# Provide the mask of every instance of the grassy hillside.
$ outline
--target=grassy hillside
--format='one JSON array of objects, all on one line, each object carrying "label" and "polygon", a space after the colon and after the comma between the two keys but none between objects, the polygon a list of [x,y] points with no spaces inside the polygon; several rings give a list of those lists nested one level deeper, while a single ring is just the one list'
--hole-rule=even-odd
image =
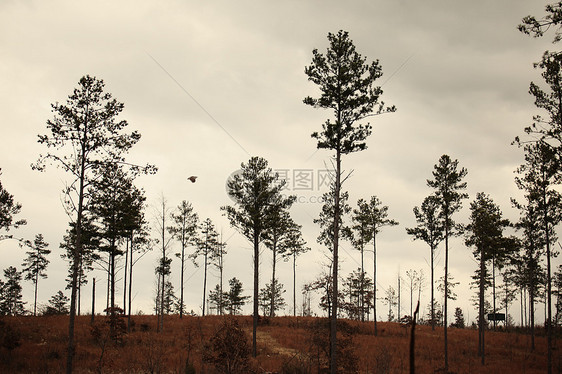
[{"label": "grassy hillside", "polygon": [[[217,353],[212,349],[229,340],[211,339],[222,328],[225,316],[189,317],[167,316],[163,333],[156,332],[156,316],[134,316],[133,332],[120,334],[117,328],[116,342],[111,339],[105,317],[98,316],[92,328],[89,316],[77,317],[76,335],[78,344],[75,355],[75,373],[185,373],[187,361],[196,372],[214,373],[219,372],[212,363],[203,361]],[[307,317],[277,317],[262,320],[258,330],[258,358],[248,360],[248,366],[240,372],[317,373],[327,366],[328,331],[326,319]],[[0,336],[0,373],[56,373],[64,371],[68,316],[29,317],[3,317]],[[486,365],[482,366],[477,355],[477,331],[468,329],[449,329],[449,349],[450,371],[457,373],[542,373],[546,371],[546,344],[544,336],[536,337],[536,351],[530,352],[531,341],[529,335],[512,332],[486,332]],[[373,336],[372,323],[341,320],[342,367],[361,373],[409,373],[409,329],[394,323],[379,323],[379,336]],[[433,332],[429,326],[416,326],[416,373],[437,373],[443,365],[443,332],[440,327]],[[235,339],[222,346],[223,353],[217,360],[223,364],[237,353],[236,349],[243,347],[239,339],[229,330],[226,336]],[[251,317],[242,316],[234,318],[247,340],[247,346],[251,344]],[[554,352],[555,372],[559,371],[560,354],[557,348]],[[19,340],[19,347],[5,347],[15,340]]]}]

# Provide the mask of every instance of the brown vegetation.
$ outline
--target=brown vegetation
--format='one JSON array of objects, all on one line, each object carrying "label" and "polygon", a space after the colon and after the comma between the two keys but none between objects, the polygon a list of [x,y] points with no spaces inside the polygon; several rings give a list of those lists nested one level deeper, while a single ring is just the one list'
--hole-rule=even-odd
[{"label": "brown vegetation", "polygon": [[[250,358],[248,349],[228,350],[220,341],[233,337],[225,333],[225,329],[234,329],[237,341],[246,337],[249,347],[253,322],[250,316],[231,317],[207,316],[203,318],[170,316],[162,334],[157,332],[157,318],[153,316],[133,316],[133,330],[113,341],[105,317],[97,316],[93,327],[88,316],[77,317],[76,340],[75,373],[176,373],[203,372],[210,373],[229,372],[216,363],[216,357],[226,354],[235,364],[232,372],[318,373],[327,367],[329,325],[325,319],[309,317],[276,317],[261,320],[258,338],[258,355],[256,359]],[[449,332],[449,371],[456,373],[542,373],[546,371],[546,339],[542,336],[537,337],[535,351],[530,353],[530,335],[514,332],[487,332],[487,357],[485,366],[481,366],[477,353],[477,330],[452,328]],[[9,326],[11,339],[19,339],[19,345],[0,346],[0,373],[55,373],[64,371],[67,339],[68,316],[27,317],[3,317],[3,327]],[[338,341],[340,366],[352,372],[367,373],[409,373],[409,332],[397,323],[380,323],[378,337],[373,336],[372,323],[341,320],[341,337]],[[418,373],[438,373],[443,366],[442,331],[433,331],[427,326],[416,326],[416,369]],[[559,351],[555,350],[554,371],[559,363]],[[237,357],[232,354],[247,355],[247,357]],[[229,352],[219,351],[225,347]]]}]

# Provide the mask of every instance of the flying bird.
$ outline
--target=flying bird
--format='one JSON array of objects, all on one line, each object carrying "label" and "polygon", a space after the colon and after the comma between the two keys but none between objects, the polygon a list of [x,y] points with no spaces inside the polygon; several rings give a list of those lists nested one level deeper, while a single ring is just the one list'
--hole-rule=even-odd
[{"label": "flying bird", "polygon": [[187,178],[189,180],[193,183],[195,183],[197,178],[197,176],[191,176]]}]

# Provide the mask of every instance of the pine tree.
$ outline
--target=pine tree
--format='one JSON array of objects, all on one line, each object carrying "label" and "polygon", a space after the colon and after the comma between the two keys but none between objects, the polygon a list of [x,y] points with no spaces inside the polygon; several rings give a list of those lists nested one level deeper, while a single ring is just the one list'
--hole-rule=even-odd
[{"label": "pine tree", "polygon": [[286,180],[280,180],[279,175],[273,172],[265,159],[258,157],[251,157],[247,164],[241,163],[241,173],[236,175],[226,183],[230,197],[235,201],[236,207],[230,206],[225,206],[221,208],[227,216],[231,225],[253,243],[254,277],[253,314],[252,354],[255,358],[257,354],[257,330],[259,307],[259,245],[266,230],[273,225],[278,212],[289,208],[295,200],[295,196],[284,197],[280,194],[286,184]]},{"label": "pine tree", "polygon": [[[434,194],[438,201],[440,206],[440,217],[443,221],[444,230],[445,252],[445,262],[444,267],[445,273],[443,277],[444,281],[444,295],[449,295],[448,285],[449,275],[448,271],[449,243],[449,237],[459,233],[455,230],[456,226],[452,218],[453,214],[461,209],[463,199],[468,198],[467,194],[459,191],[466,190],[467,184],[463,180],[467,174],[467,170],[463,168],[458,169],[458,160],[453,160],[447,155],[443,155],[434,167],[433,176],[434,180],[427,180],[428,186],[435,189]],[[448,348],[447,325],[447,320],[448,298],[444,297],[443,313],[444,317],[444,362],[445,370],[448,371]]]},{"label": "pine tree", "polygon": [[5,281],[0,284],[0,315],[10,315],[14,316],[19,315],[23,315],[25,312],[23,299],[21,282],[22,278],[22,273],[18,271],[15,267],[11,266],[4,270],[4,275]]},{"label": "pine tree", "polygon": [[287,242],[287,250],[282,254],[284,261],[288,261],[292,258],[293,278],[293,314],[296,318],[296,271],[297,265],[296,261],[297,257],[304,253],[308,252],[311,248],[306,246],[306,242],[302,236],[302,226],[297,224],[293,222],[287,229],[288,233]]},{"label": "pine tree", "polygon": [[48,302],[48,305],[44,313],[44,314],[49,315],[60,315],[69,313],[68,305],[70,300],[67,296],[65,296],[63,292],[59,290],[56,294],[51,297]]},{"label": "pine tree", "polygon": [[176,208],[176,212],[171,215],[173,223],[168,229],[175,239],[179,241],[181,245],[181,252],[175,254],[180,260],[181,264],[180,281],[180,320],[183,316],[183,312],[185,307],[184,296],[184,280],[186,256],[186,248],[191,245],[195,245],[197,241],[198,215],[195,213],[191,203],[183,200],[181,204]]},{"label": "pine tree", "polygon": [[229,280],[230,287],[229,291],[225,293],[224,297],[225,301],[225,306],[228,311],[230,315],[236,315],[240,313],[242,308],[246,303],[250,296],[243,296],[243,286],[241,282],[235,277]]},{"label": "pine tree", "polygon": [[479,263],[479,268],[477,272],[477,280],[479,291],[479,342],[478,353],[481,358],[482,365],[485,365],[485,330],[483,325],[484,315],[485,290],[487,285],[487,279],[489,276],[487,270],[487,263],[498,257],[503,257],[497,255],[505,248],[506,240],[503,235],[503,230],[509,225],[509,221],[503,218],[500,208],[495,204],[491,198],[483,193],[478,193],[475,200],[471,203],[470,208],[471,211],[470,222],[466,227],[467,235],[465,242],[467,246],[474,247],[473,255]]},{"label": "pine tree", "polygon": [[433,331],[435,328],[435,308],[434,287],[435,283],[434,278],[434,266],[436,254],[436,250],[438,246],[443,240],[444,229],[443,222],[440,218],[440,204],[436,196],[430,195],[424,199],[420,207],[415,207],[413,211],[416,218],[417,226],[413,228],[406,228],[407,233],[413,236],[414,240],[421,240],[430,246],[431,294],[431,316],[430,320]]},{"label": "pine tree", "polygon": [[[3,186],[0,181],[0,230],[4,230],[7,232],[12,228],[16,228],[21,225],[25,225],[26,221],[22,219],[14,221],[14,216],[20,213],[22,205],[14,201],[13,195],[10,194]],[[12,238],[12,235],[4,234],[0,234],[0,240]],[[2,175],[1,168],[0,170],[0,176]]]},{"label": "pine tree", "polygon": [[[334,296],[338,294],[338,284],[339,252],[338,247],[340,235],[339,221],[341,212],[340,207],[340,199],[342,179],[341,157],[350,153],[366,149],[365,139],[371,134],[371,125],[358,123],[367,117],[389,111],[394,111],[394,107],[386,108],[380,100],[382,89],[374,84],[382,75],[382,69],[377,61],[368,64],[365,58],[355,51],[355,47],[347,32],[341,30],[336,34],[328,33],[329,46],[325,55],[314,48],[312,62],[305,70],[308,79],[319,87],[321,93],[319,98],[305,97],[304,103],[316,108],[329,109],[333,110],[334,120],[328,119],[322,126],[322,132],[313,132],[312,137],[316,139],[318,148],[331,150],[335,153],[334,158],[335,163],[333,236],[333,290]],[[338,302],[334,299],[330,329],[330,369],[332,373],[337,372],[337,314]]]},{"label": "pine tree", "polygon": [[[111,163],[124,163],[124,156],[140,139],[140,133],[122,134],[123,129],[128,125],[127,121],[116,119],[124,108],[123,104],[112,98],[111,94],[104,92],[104,82],[94,77],[85,76],[80,79],[78,87],[63,105],[58,103],[51,105],[55,116],[47,122],[48,135],[39,135],[38,142],[54,152],[41,155],[32,168],[43,171],[48,163],[55,163],[71,175],[71,182],[67,184],[66,196],[67,205],[76,216],[74,223],[76,231],[75,236],[76,242],[72,250],[72,268],[71,295],[66,372],[71,374],[74,354],[74,326],[76,311],[78,276],[83,252],[82,241],[82,222],[85,210],[85,200],[87,188],[96,177],[100,168]],[[148,165],[144,167],[131,167],[140,172],[155,172],[156,168]]]},{"label": "pine tree", "polygon": [[[260,289],[260,306],[264,315],[272,316],[276,314],[274,313],[285,308],[286,304],[283,295],[286,291],[283,285],[276,279],[271,283],[267,283],[264,288]],[[274,303],[272,302],[274,299]]]},{"label": "pine tree", "polygon": [[383,205],[381,200],[376,196],[372,196],[368,202],[362,199],[358,200],[357,204],[358,208],[353,211],[354,215],[354,220],[364,228],[365,240],[370,241],[372,238],[373,246],[373,284],[375,285],[374,289],[373,302],[374,327],[375,337],[378,333],[377,328],[376,307],[377,295],[376,291],[377,277],[377,250],[376,239],[382,228],[386,226],[397,226],[399,223],[393,219],[388,218],[388,206]]},{"label": "pine tree", "polygon": [[459,307],[457,307],[456,306],[454,315],[455,321],[451,326],[453,327],[462,329],[465,328],[465,321],[462,309]]},{"label": "pine tree", "polygon": [[37,234],[33,243],[29,242],[29,241],[25,244],[31,249],[25,253],[27,256],[22,265],[22,273],[25,274],[25,280],[31,280],[34,285],[34,307],[33,314],[37,316],[37,302],[38,284],[39,278],[47,279],[46,269],[49,261],[46,257],[52,251],[46,249],[49,244],[45,242],[42,234]]},{"label": "pine tree", "polygon": [[208,266],[216,263],[219,256],[219,252],[222,248],[221,244],[218,239],[219,235],[216,230],[214,225],[208,217],[200,224],[200,234],[197,240],[197,250],[190,256],[193,260],[195,264],[197,264],[196,259],[199,257],[203,257],[203,264],[204,274],[203,289],[202,316],[205,316],[206,306],[206,294],[207,280]]}]

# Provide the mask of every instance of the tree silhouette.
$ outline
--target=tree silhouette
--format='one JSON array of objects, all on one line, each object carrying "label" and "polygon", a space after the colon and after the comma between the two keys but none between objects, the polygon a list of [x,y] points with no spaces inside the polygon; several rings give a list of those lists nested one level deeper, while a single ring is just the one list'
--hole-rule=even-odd
[{"label": "tree silhouette", "polygon": [[[319,98],[305,97],[304,103],[316,108],[329,109],[333,111],[334,120],[328,119],[322,126],[322,132],[313,132],[312,137],[316,139],[318,148],[334,151],[335,170],[333,236],[333,288],[334,296],[338,294],[338,271],[339,263],[338,252],[339,236],[340,198],[342,178],[341,157],[350,153],[363,150],[367,147],[365,141],[371,132],[371,126],[357,123],[369,116],[379,114],[385,111],[394,111],[394,107],[386,108],[380,98],[382,90],[379,86],[375,86],[375,81],[382,76],[382,70],[378,60],[368,64],[365,58],[355,51],[355,47],[347,32],[341,30],[336,34],[328,33],[329,46],[325,55],[314,49],[311,64],[305,68],[305,73],[310,81],[317,85],[321,92]],[[337,371],[337,313],[338,303],[334,297],[332,316],[330,327],[330,363],[330,369],[333,374]]]},{"label": "tree silhouette", "polygon": [[287,242],[287,248],[283,254],[284,261],[289,261],[287,260],[292,259],[293,276],[293,315],[296,316],[296,261],[297,257],[306,252],[311,248],[306,246],[306,241],[302,237],[302,226],[292,222],[287,229],[288,233]]},{"label": "tree silhouette", "polygon": [[48,302],[49,304],[46,309],[45,314],[50,315],[55,315],[68,314],[69,310],[68,311],[69,297],[65,296],[63,292],[59,290],[56,294],[51,297]]},{"label": "tree silhouette", "polygon": [[219,235],[216,230],[215,227],[210,218],[206,218],[200,225],[200,235],[197,239],[197,249],[191,256],[195,264],[198,257],[202,256],[203,258],[204,279],[203,284],[202,316],[205,316],[206,304],[207,271],[210,264],[215,264],[222,246],[218,239]]},{"label": "tree silhouette", "polygon": [[555,28],[553,42],[555,43],[562,40],[561,28],[562,22],[562,3],[558,2],[553,3],[545,6],[546,15],[538,19],[534,16],[529,15],[523,18],[522,23],[517,27],[520,31],[528,35],[532,35],[534,37],[542,37],[550,28]]},{"label": "tree silhouette", "polygon": [[[277,256],[281,255],[286,262],[289,258],[293,258],[293,307],[295,308],[296,300],[296,257],[310,249],[305,247],[306,243],[302,237],[301,230],[302,226],[296,224],[289,214],[288,210],[282,210],[277,213],[278,217],[273,221],[273,225],[264,233],[264,243],[272,252],[272,277],[271,284],[278,283],[276,272]],[[276,309],[276,300],[277,294],[273,291],[270,295],[270,311],[269,315],[273,318]]]},{"label": "tree silhouette", "polygon": [[478,193],[475,200],[470,205],[471,213],[470,222],[466,227],[467,235],[465,242],[467,246],[474,247],[473,255],[479,263],[479,270],[477,273],[477,279],[479,290],[479,340],[478,353],[481,358],[482,365],[485,365],[485,339],[484,316],[484,304],[485,290],[487,286],[486,280],[489,276],[487,272],[487,262],[492,261],[499,251],[504,248],[506,240],[503,235],[503,230],[509,225],[509,221],[503,218],[500,208],[495,204],[491,198],[483,193]]},{"label": "tree silhouette", "polygon": [[[455,229],[455,224],[451,216],[462,208],[462,199],[468,198],[467,194],[459,191],[465,190],[467,185],[463,180],[467,173],[465,168],[458,169],[458,160],[453,160],[447,155],[443,155],[434,167],[433,176],[434,180],[427,180],[428,186],[435,189],[434,193],[440,205],[440,216],[444,223],[445,257],[445,261],[444,268],[445,272],[444,277],[444,294],[448,296],[448,281],[449,277],[448,270],[448,260],[449,248],[448,243],[449,237],[457,233]],[[444,357],[445,371],[448,371],[448,348],[447,325],[447,312],[448,298],[444,297],[443,313],[444,317]]]},{"label": "tree silhouette", "polygon": [[374,286],[373,293],[373,305],[374,327],[375,337],[378,333],[377,327],[376,308],[377,294],[376,290],[377,280],[377,261],[376,263],[377,254],[376,237],[384,226],[394,226],[399,225],[397,221],[388,218],[388,206],[384,206],[377,196],[372,196],[368,202],[363,199],[358,200],[357,204],[358,208],[353,211],[354,215],[354,220],[363,227],[365,236],[364,240],[373,241],[373,282]]},{"label": "tree silhouette", "polygon": [[22,291],[21,281],[22,277],[22,273],[12,266],[11,266],[4,270],[4,276],[5,280],[4,282],[0,281],[0,315],[9,315],[14,316],[21,315],[25,313]]},{"label": "tree silhouette", "polygon": [[[22,219],[14,221],[14,216],[20,213],[22,205],[19,203],[15,202],[13,196],[5,189],[0,180],[0,230],[4,230],[7,232],[12,228],[16,228],[21,225],[25,225],[26,221]],[[12,238],[12,235],[0,234],[0,240]],[[0,176],[2,175],[1,168],[0,169]]]},{"label": "tree silhouette", "polygon": [[167,223],[170,215],[170,209],[164,196],[162,195],[160,199],[158,208],[155,215],[155,221],[156,233],[158,236],[157,242],[161,251],[161,255],[156,271],[158,278],[158,295],[157,299],[160,303],[158,317],[159,315],[158,328],[159,333],[163,331],[164,323],[166,293],[166,288],[168,284],[165,277],[171,273],[171,266],[172,258],[168,256],[168,251],[172,238],[174,237],[165,235],[168,233],[168,227]]},{"label": "tree silhouette", "polygon": [[[109,289],[109,302],[108,309],[111,315],[111,321],[115,320],[116,304],[116,284],[117,258],[127,253],[119,247],[119,243],[128,237],[131,226],[138,221],[137,217],[140,213],[135,202],[138,191],[133,184],[133,179],[119,164],[109,164],[100,171],[100,178],[94,181],[91,186],[89,210],[96,218],[98,222],[100,243],[100,250],[108,254],[107,270]],[[114,337],[114,324],[110,324],[110,335]]]},{"label": "tree silhouette", "polygon": [[232,277],[229,281],[230,290],[224,294],[224,300],[225,306],[231,316],[240,313],[242,307],[246,304],[246,300],[250,298],[250,296],[242,296],[243,289],[243,285],[236,277]]},{"label": "tree silhouette", "polygon": [[34,285],[34,316],[37,316],[37,302],[38,284],[39,278],[47,278],[46,270],[49,260],[45,257],[51,253],[47,248],[49,244],[45,242],[42,234],[37,234],[33,243],[28,240],[25,244],[31,249],[25,253],[27,256],[22,264],[22,273],[25,274],[25,280],[31,280]]},{"label": "tree silhouette", "polygon": [[[93,265],[101,259],[98,251],[100,244],[100,236],[99,229],[95,223],[93,215],[86,211],[82,219],[82,253],[80,257],[80,262],[78,265],[76,310],[79,316],[81,312],[81,290],[83,285],[87,284],[87,273],[94,269]],[[67,230],[59,247],[65,251],[60,257],[69,262],[66,290],[72,288],[73,271],[74,267],[72,263],[74,258],[73,254],[76,242],[76,226],[74,222],[70,222]]]},{"label": "tree silhouette", "polygon": [[541,141],[536,143],[526,144],[525,149],[525,163],[516,171],[522,176],[516,178],[516,183],[520,189],[525,191],[526,198],[535,208],[540,221],[539,228],[543,234],[546,259],[546,308],[547,312],[546,319],[548,355],[548,367],[551,371],[552,361],[552,328],[551,324],[552,318],[552,291],[551,270],[552,244],[556,242],[556,237],[554,229],[562,219],[562,195],[554,188],[562,182],[559,162],[555,155],[555,150],[545,142]]},{"label": "tree silhouette", "polygon": [[168,227],[168,230],[176,240],[180,241],[181,247],[181,252],[175,254],[180,258],[181,265],[180,280],[180,312],[179,310],[180,318],[182,318],[185,306],[184,299],[184,279],[186,255],[185,252],[187,246],[194,245],[196,244],[198,221],[198,216],[195,212],[190,202],[183,200],[181,204],[176,208],[176,212],[172,213],[171,217],[173,222],[173,226]]},{"label": "tree silhouette", "polygon": [[230,206],[225,206],[221,208],[227,216],[231,225],[253,243],[254,255],[254,284],[253,307],[253,323],[252,354],[255,358],[257,354],[257,343],[256,339],[259,308],[259,244],[263,237],[265,231],[274,224],[275,217],[278,217],[278,212],[287,209],[291,206],[295,199],[294,195],[287,198],[282,196],[281,192],[286,184],[286,180],[280,180],[279,175],[273,172],[265,159],[258,157],[251,157],[247,164],[241,163],[241,173],[235,175],[227,183],[228,192],[231,198],[235,201],[236,207]]},{"label": "tree silhouette", "polygon": [[444,229],[443,222],[440,218],[440,204],[435,195],[430,195],[424,199],[420,207],[415,207],[413,211],[416,218],[417,226],[413,228],[405,228],[408,234],[413,236],[414,240],[421,240],[428,244],[430,248],[431,292],[431,322],[432,330],[435,330],[435,310],[434,287],[435,283],[434,278],[434,266],[436,253],[435,252],[439,244],[443,239],[443,233]]},{"label": "tree silhouette", "polygon": [[[118,121],[117,116],[122,112],[124,105],[111,97],[110,93],[104,92],[104,81],[87,75],[80,79],[79,85],[68,98],[65,104],[54,103],[51,108],[55,114],[53,118],[47,122],[48,135],[39,135],[38,142],[53,151],[39,156],[38,162],[31,167],[43,171],[48,163],[55,163],[72,176],[72,180],[66,187],[66,197],[75,215],[76,243],[73,249],[70,314],[66,372],[71,374],[74,351],[74,321],[75,323],[77,285],[82,253],[82,222],[85,205],[85,191],[100,169],[111,163],[125,163],[124,155],[140,140],[140,134],[136,132],[128,134],[121,133],[128,124],[125,120]],[[131,167],[137,171],[156,172],[155,166]]]},{"label": "tree silhouette", "polygon": [[[272,252],[272,276],[268,294],[270,298],[267,305],[269,305],[269,316],[272,317],[275,315],[275,311],[280,309],[276,307],[276,298],[279,294],[276,292],[271,292],[273,288],[271,285],[277,285],[278,283],[276,276],[277,255],[286,252],[291,244],[289,241],[290,237],[289,227],[295,225],[287,209],[276,212],[277,216],[272,222],[273,223],[268,229],[264,231],[264,243]],[[266,302],[265,300],[261,299],[262,304]]]},{"label": "tree silhouette", "polygon": [[[286,304],[283,295],[286,291],[283,285],[276,279],[271,283],[267,283],[264,288],[260,289],[260,305],[262,309],[264,315],[275,315],[275,311],[276,312],[285,308]],[[272,303],[272,300],[275,300],[275,303]]]}]

